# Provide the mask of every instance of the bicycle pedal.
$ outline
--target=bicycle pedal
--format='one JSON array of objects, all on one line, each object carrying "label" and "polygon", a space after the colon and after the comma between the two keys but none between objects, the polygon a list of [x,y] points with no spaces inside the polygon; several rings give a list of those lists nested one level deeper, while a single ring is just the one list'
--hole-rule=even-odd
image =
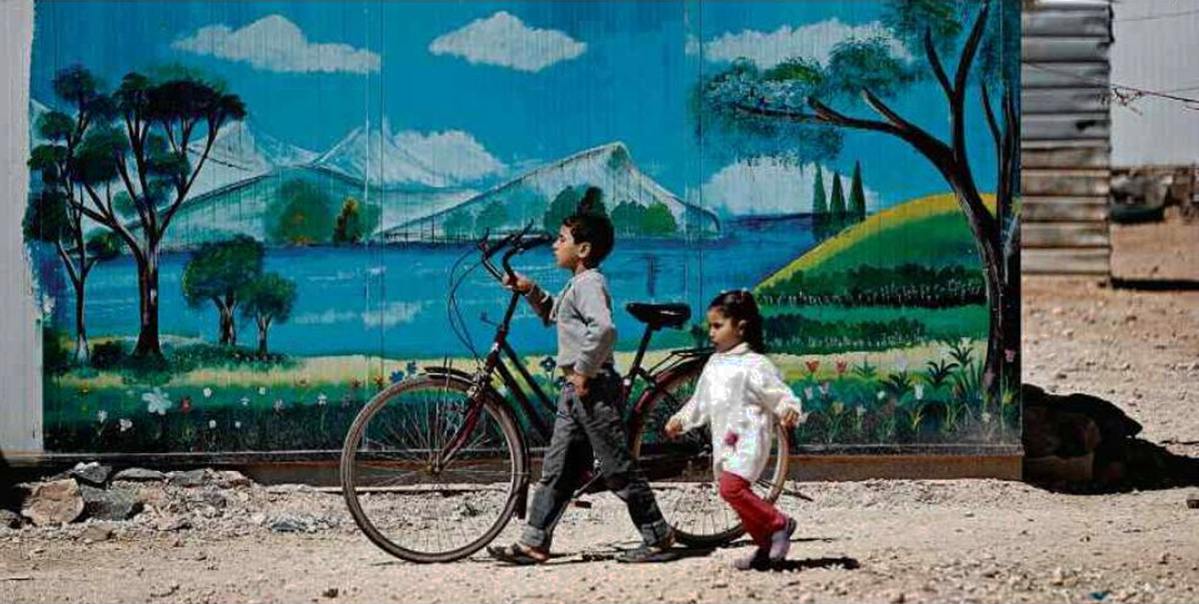
[{"label": "bicycle pedal", "polygon": [[572,505],[579,508],[588,509],[592,508],[592,503],[589,501],[580,499],[572,500]]}]

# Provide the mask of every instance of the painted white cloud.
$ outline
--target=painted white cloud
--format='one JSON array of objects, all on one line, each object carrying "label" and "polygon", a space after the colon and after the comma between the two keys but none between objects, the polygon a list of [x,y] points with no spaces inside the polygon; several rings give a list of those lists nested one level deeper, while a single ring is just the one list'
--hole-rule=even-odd
[{"label": "painted white cloud", "polygon": [[[798,57],[816,60],[822,64],[826,64],[834,47],[840,42],[852,39],[866,39],[881,38],[885,40],[895,55],[905,59],[912,58],[905,47],[878,21],[862,25],[849,25],[835,18],[793,28],[785,25],[772,32],[745,30],[738,33],[726,33],[703,44],[704,58],[710,61],[731,61],[741,58],[749,59],[761,68],[771,68],[789,58]],[[696,54],[701,50],[697,41],[688,40],[686,47],[688,54]]]},{"label": "painted white cloud", "polygon": [[472,63],[495,65],[530,72],[536,72],[556,63],[576,58],[585,52],[587,44],[575,40],[561,31],[531,27],[506,11],[501,11],[485,19],[478,19],[459,29],[440,36],[430,43],[429,50],[436,55],[449,55],[461,57]]},{"label": "painted white cloud", "polygon": [[373,52],[338,43],[316,43],[309,41],[302,30],[297,25],[281,15],[270,15],[236,30],[224,25],[213,25],[202,27],[190,36],[176,40],[171,47],[175,49],[235,61],[247,62],[257,69],[280,72],[342,72],[363,74],[380,71],[381,57]]},{"label": "painted white cloud", "polygon": [[394,140],[399,147],[414,156],[425,160],[434,171],[462,181],[468,181],[504,172],[506,166],[491,154],[469,133],[457,129],[443,132],[432,132],[425,134],[414,131],[403,131],[394,136]]},{"label": "painted white cloud", "polygon": [[[789,164],[777,158],[760,157],[740,161],[726,166],[714,174],[702,188],[702,202],[704,206],[726,215],[765,215],[811,212],[817,168],[811,165],[800,166]],[[879,194],[864,186],[867,210],[873,211],[879,208]],[[826,167],[822,169],[826,195],[831,196],[834,172]],[[850,174],[842,174],[842,187],[848,204],[851,181]],[[864,181],[868,181],[868,174],[864,174]]]}]

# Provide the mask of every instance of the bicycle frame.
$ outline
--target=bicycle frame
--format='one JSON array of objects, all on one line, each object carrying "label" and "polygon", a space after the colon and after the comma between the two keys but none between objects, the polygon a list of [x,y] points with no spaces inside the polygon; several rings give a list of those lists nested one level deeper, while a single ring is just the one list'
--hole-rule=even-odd
[{"label": "bicycle frame", "polygon": [[[519,409],[542,438],[548,441],[552,432],[552,425],[547,425],[534,407],[534,400],[552,415],[557,412],[554,402],[537,383],[507,339],[510,331],[510,323],[521,300],[521,294],[513,290],[508,301],[503,318],[497,326],[492,345],[480,369],[472,377],[471,402],[461,427],[445,446],[434,465],[444,465],[457,455],[476,427],[483,408],[484,398],[478,395],[491,386],[494,375],[498,374],[505,387],[515,400]],[[641,397],[658,392],[660,388],[652,374],[665,364],[667,369],[696,356],[708,354],[706,349],[676,350],[649,370],[642,368],[642,362],[655,329],[647,326],[640,342],[633,363],[622,380],[621,403],[626,407],[636,379],[641,378],[647,383],[649,390]],[[505,275],[489,261],[490,253],[484,248],[483,266],[501,283]],[[511,257],[522,250],[518,245],[507,252],[503,259],[504,270],[510,275],[514,274],[509,263]],[[518,374],[534,395],[532,401],[527,390],[517,380]]]}]

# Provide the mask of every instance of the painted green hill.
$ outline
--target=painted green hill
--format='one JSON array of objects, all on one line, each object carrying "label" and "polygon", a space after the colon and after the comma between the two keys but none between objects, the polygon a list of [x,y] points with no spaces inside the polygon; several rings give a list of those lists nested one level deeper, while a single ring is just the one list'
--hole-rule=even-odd
[{"label": "painted green hill", "polygon": [[[940,194],[904,202],[873,215],[827,240],[761,282],[755,289],[760,292],[786,282],[798,272],[811,275],[858,269],[862,267],[885,268],[912,265],[943,269],[958,266],[972,270],[981,269],[977,249],[967,223],[953,194]],[[994,203],[993,196],[985,196],[984,201],[992,208]]]}]

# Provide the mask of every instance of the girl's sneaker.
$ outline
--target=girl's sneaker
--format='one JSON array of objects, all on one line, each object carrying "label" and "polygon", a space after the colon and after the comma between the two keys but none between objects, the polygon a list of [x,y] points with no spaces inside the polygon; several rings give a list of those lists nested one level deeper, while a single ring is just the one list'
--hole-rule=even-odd
[{"label": "girl's sneaker", "polygon": [[771,544],[768,555],[770,561],[775,562],[785,559],[789,551],[792,536],[797,528],[797,523],[793,518],[787,517],[785,526],[781,529],[773,533],[771,537]]},{"label": "girl's sneaker", "polygon": [[769,568],[770,563],[769,548],[760,547],[755,549],[752,554],[737,558],[733,563],[733,567],[737,570],[743,571],[754,570],[765,570]]}]

